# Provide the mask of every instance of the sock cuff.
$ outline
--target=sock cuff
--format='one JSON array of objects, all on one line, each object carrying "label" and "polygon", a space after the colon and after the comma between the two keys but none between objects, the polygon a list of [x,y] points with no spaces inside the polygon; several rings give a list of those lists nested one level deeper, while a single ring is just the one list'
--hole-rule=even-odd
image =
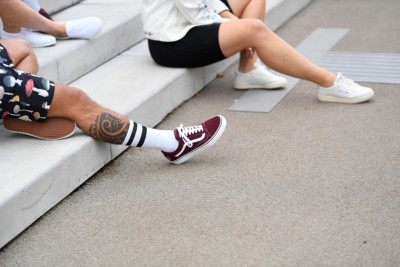
[{"label": "sock cuff", "polygon": [[134,124],[130,119],[129,124],[129,126],[128,131],[124,140],[122,144],[124,145],[128,145],[129,146],[128,142],[129,143],[132,143],[134,136],[134,134],[132,138],[133,124]]},{"label": "sock cuff", "polygon": [[143,126],[140,139],[137,145],[137,147],[142,147],[142,146],[144,143],[146,139],[147,131],[147,127]]}]

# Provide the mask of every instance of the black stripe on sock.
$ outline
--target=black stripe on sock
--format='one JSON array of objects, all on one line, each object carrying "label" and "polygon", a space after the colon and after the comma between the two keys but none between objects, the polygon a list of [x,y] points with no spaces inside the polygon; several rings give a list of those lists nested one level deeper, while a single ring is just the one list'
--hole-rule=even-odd
[{"label": "black stripe on sock", "polygon": [[128,146],[132,146],[131,145],[134,139],[137,129],[137,125],[134,121],[133,123],[134,123],[132,132],[130,137],[126,145]]},{"label": "black stripe on sock", "polygon": [[143,126],[141,137],[139,142],[137,146],[137,147],[141,147],[143,144],[146,138],[147,132],[147,127]]}]

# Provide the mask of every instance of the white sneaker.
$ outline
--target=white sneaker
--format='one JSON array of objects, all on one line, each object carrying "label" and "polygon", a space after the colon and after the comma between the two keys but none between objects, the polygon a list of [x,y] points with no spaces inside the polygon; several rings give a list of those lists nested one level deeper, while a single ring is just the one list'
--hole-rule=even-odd
[{"label": "white sneaker", "polygon": [[244,73],[237,71],[234,83],[234,89],[249,89],[254,88],[275,89],[280,88],[286,85],[287,81],[285,78],[277,76],[270,72],[264,64],[258,59],[257,59],[254,65],[254,69],[248,73]]},{"label": "white sneaker", "polygon": [[101,30],[102,28],[102,22],[99,18],[93,17],[85,17],[87,18],[77,19],[79,20],[66,21],[66,29],[67,37],[65,38],[59,38],[62,39],[66,39],[70,38],[79,39],[90,39],[97,35]]},{"label": "white sneaker", "polygon": [[352,80],[346,78],[340,73],[338,73],[335,81],[333,86],[329,87],[330,88],[319,86],[318,89],[318,94],[317,96],[318,100],[326,102],[349,103],[359,103],[364,102],[368,100],[373,97],[374,91],[370,88],[361,86]]},{"label": "white sneaker", "polygon": [[19,39],[23,39],[29,42],[33,48],[52,46],[56,44],[56,40],[53,36],[37,32],[32,31],[28,29],[23,29],[18,33],[10,33],[6,32],[2,29],[1,28],[0,35],[1,39],[5,40],[8,39],[15,38]]}]

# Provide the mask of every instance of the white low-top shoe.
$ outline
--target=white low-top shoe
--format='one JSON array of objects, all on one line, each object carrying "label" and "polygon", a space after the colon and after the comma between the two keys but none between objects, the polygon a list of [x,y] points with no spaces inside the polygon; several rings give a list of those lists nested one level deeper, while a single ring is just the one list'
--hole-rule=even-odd
[{"label": "white low-top shoe", "polygon": [[31,46],[35,48],[52,46],[56,44],[56,38],[50,35],[32,31],[28,29],[23,29],[18,33],[10,33],[6,32],[2,29],[0,32],[0,36],[3,40],[15,38],[19,39],[23,39],[27,41],[31,44]]},{"label": "white low-top shoe", "polygon": [[359,103],[364,102],[372,98],[374,94],[373,88],[364,87],[354,82],[353,80],[345,78],[341,73],[338,73],[335,81],[333,86],[329,87],[325,87],[319,86],[318,89],[318,94],[317,96],[318,100],[326,102],[347,103]]},{"label": "white low-top shoe", "polygon": [[234,82],[234,89],[249,89],[254,88],[273,89],[277,89],[282,87],[287,84],[287,80],[284,78],[276,75],[269,71],[265,65],[258,59],[257,59],[254,65],[254,69],[249,72],[244,73],[237,71]]},{"label": "white low-top shoe", "polygon": [[76,39],[90,39],[94,37],[98,34],[99,34],[102,28],[102,22],[99,18],[93,17],[88,17],[84,18],[70,21],[66,21],[66,29],[67,37],[61,39],[67,39],[71,38]]}]

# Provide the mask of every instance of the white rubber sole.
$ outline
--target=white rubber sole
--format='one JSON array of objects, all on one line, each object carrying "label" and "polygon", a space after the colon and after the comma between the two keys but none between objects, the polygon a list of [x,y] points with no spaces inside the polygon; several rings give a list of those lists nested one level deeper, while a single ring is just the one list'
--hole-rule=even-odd
[{"label": "white rubber sole", "polygon": [[326,102],[341,103],[352,104],[365,102],[372,98],[374,94],[374,92],[370,93],[370,94],[355,98],[343,98],[334,96],[324,95],[318,95],[317,98],[319,101]]},{"label": "white rubber sole", "polygon": [[286,85],[287,83],[287,81],[281,81],[279,82],[271,83],[263,85],[242,84],[236,84],[234,85],[234,89],[242,90],[255,89],[265,89],[269,90],[274,89],[280,89]]}]

